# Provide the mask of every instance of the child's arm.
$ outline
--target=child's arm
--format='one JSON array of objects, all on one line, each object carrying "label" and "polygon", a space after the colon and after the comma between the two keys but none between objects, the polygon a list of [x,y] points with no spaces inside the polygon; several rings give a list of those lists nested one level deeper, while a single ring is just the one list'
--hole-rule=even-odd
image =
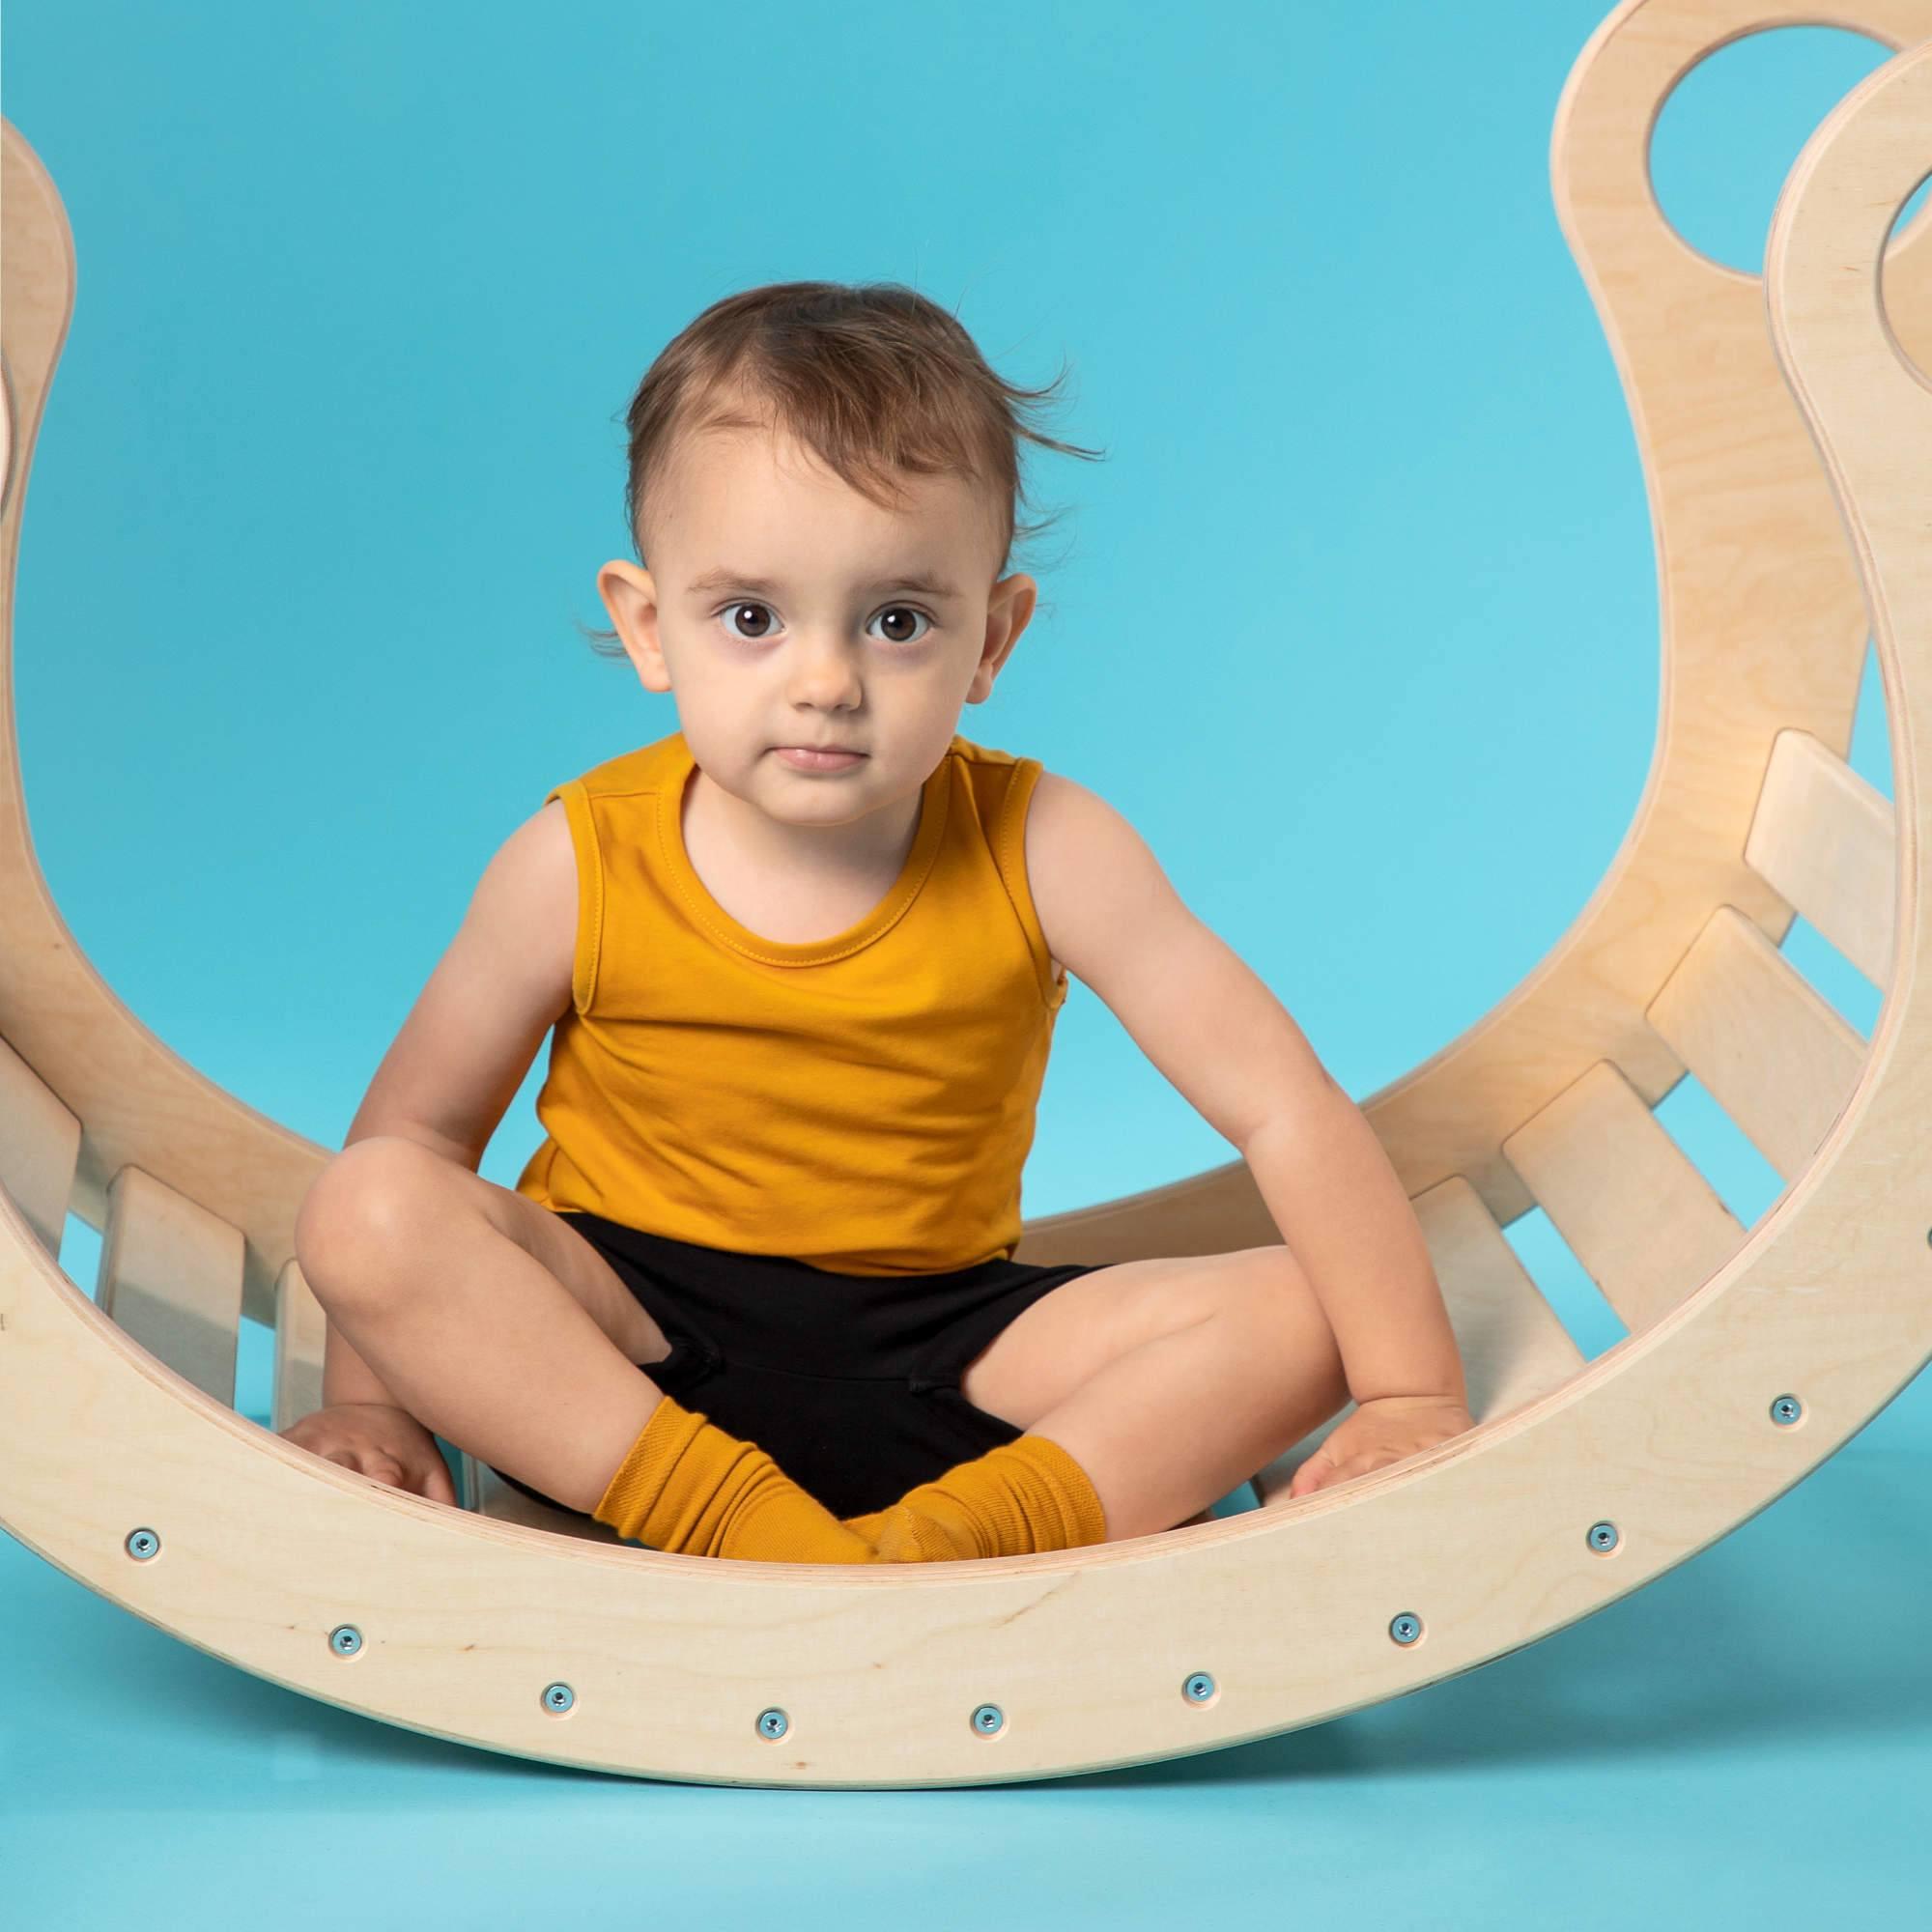
[{"label": "child's arm", "polygon": [[1050,951],[1099,996],[1162,1073],[1241,1153],[1281,1236],[1308,1275],[1337,1342],[1354,1401],[1440,1399],[1461,1406],[1465,1393],[1463,1366],[1422,1231],[1400,1179],[1362,1112],[1321,1064],[1297,1024],[1248,964],[1186,907],[1136,830],[1103,799],[1071,781],[1043,771],[1031,803],[1025,851],[1032,892]]},{"label": "child's arm", "polygon": [[[554,800],[513,832],[485,867],[460,927],[376,1071],[344,1139],[344,1148],[379,1134],[409,1138],[473,1171],[553,1024],[571,1005],[577,917],[576,864],[563,804]],[[331,1323],[325,1332],[324,1406],[358,1403],[402,1406]]]},{"label": "child's arm", "polygon": [[563,804],[554,800],[511,833],[481,874],[462,924],[382,1061],[343,1144],[383,1133],[409,1136],[473,1171],[550,1029],[570,1006],[578,908],[575,860]]}]

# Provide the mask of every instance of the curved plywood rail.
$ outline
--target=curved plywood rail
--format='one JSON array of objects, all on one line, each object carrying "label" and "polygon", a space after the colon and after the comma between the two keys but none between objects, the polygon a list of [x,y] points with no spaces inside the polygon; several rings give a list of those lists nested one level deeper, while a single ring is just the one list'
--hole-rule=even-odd
[{"label": "curved plywood rail", "polygon": [[[196,1305],[287,1315],[293,1210],[326,1152],[242,1106],[148,1035],[91,970],[53,908],[28,840],[8,688],[0,867],[0,1523],[71,1575],[179,1637],[289,1688],[427,1733],[563,1763],[717,1782],[880,1787],[1006,1781],[1143,1762],[1271,1735],[1414,1690],[1519,1648],[1636,1589],[1752,1516],[1861,1429],[1932,1355],[1932,1258],[1918,1183],[1932,1147],[1932,1020],[1916,973],[1926,952],[1924,752],[1932,729],[1932,564],[1920,528],[1932,469],[1923,234],[1886,239],[1932,157],[1932,0],[1870,0],[1838,17],[1903,51],[1850,94],[1807,144],[1777,206],[1765,287],[1688,250],[1655,211],[1646,154],[1658,105],[1703,53],[1759,26],[1819,19],[1814,9],[1707,0],[1631,0],[1583,49],[1559,104],[1551,162],[1558,206],[1624,377],[1654,510],[1665,659],[1657,754],[1630,837],[1571,932],[1491,1016],[1364,1107],[1416,1201],[1470,1364],[1474,1433],[1353,1483],[1214,1522],[1074,1552],[892,1570],[729,1563],[586,1543],[483,1519],[374,1484],[246,1422],[67,1281],[54,1259],[63,1208],[141,1226],[154,1278],[233,1284]],[[1869,615],[1889,710],[1895,790],[1888,926],[1884,1007],[1870,1042],[1851,1041],[1792,986],[1774,944],[1817,878],[1829,836],[1878,852],[1869,801],[1840,775]],[[26,474],[73,298],[73,252],[55,188],[13,128],[6,128],[4,350],[13,440],[4,506],[6,644]],[[1693,1061],[1722,1065],[1742,1012],[1797,1084],[1743,1080],[1726,1099],[1778,1151],[1790,1184],[1754,1229],[1738,1229],[1662,1133],[1649,1109]],[[1240,1167],[1029,1225],[1025,1259],[1219,1251],[1277,1237]],[[1519,1278],[1496,1228],[1536,1200],[1548,1208],[1631,1326],[1628,1340],[1585,1364]]]}]

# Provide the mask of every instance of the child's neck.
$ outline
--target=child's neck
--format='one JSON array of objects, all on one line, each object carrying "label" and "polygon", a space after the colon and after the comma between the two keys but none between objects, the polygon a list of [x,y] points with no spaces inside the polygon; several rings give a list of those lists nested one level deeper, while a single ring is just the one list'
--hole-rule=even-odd
[{"label": "child's neck", "polygon": [[745,927],[778,943],[808,944],[837,935],[862,921],[882,899],[901,873],[917,837],[923,806],[923,789],[848,826],[819,827],[785,825],[718,785],[695,767],[682,803],[682,834],[688,862],[714,899]]}]

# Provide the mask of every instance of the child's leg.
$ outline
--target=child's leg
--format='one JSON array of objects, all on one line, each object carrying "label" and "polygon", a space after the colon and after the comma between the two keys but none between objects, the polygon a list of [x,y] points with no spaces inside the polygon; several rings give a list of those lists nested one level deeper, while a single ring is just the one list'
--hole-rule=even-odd
[{"label": "child's leg", "polygon": [[1338,1387],[1339,1364],[1325,1327],[1304,1342],[1284,1320],[1281,1296],[1232,1295],[1209,1316],[1120,1354],[1030,1425],[1036,1433],[1052,1436],[1090,1476],[1115,1541],[1135,1538],[1177,1526],[1248,1478],[1343,1405],[1347,1391]]},{"label": "child's leg", "polygon": [[[768,1455],[677,1406],[623,1352],[559,1278],[497,1226],[479,1176],[417,1144],[392,1140],[346,1151],[313,1186],[298,1218],[298,1249],[304,1274],[331,1320],[399,1403],[426,1428],[556,1498],[657,1548],[771,1561],[861,1562],[923,1559],[910,1547],[888,1558],[785,1476]],[[918,1545],[945,1554],[956,1538],[929,1531]],[[902,1515],[898,1543],[909,1542]]]}]

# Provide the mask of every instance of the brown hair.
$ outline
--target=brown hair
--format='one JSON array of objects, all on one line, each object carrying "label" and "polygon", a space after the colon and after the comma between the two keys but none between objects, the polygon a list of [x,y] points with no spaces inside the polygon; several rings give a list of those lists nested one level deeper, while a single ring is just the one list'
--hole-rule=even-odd
[{"label": "brown hair", "polygon": [[[759,428],[767,418],[729,407],[734,390],[798,440],[851,487],[885,508],[894,501],[893,472],[963,474],[986,485],[1006,530],[999,575],[1004,575],[1016,538],[1028,542],[1059,519],[1017,524],[1016,503],[1028,500],[1020,473],[1020,440],[1088,458],[1101,454],[1039,434],[1021,416],[1054,393],[1066,372],[1037,390],[1012,385],[991,369],[956,317],[902,283],[799,281],[765,285],[727,296],[698,314],[660,354],[640,382],[625,415],[629,436],[626,523],[641,564],[645,562],[644,526],[674,450],[692,433],[710,427]],[[600,655],[624,656],[614,629],[584,633]]]}]

